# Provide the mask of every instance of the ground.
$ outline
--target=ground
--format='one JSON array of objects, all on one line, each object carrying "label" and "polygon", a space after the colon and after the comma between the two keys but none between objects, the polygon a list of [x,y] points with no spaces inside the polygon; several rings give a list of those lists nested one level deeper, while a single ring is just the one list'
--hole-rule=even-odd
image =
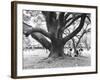
[{"label": "ground", "polygon": [[71,67],[86,66],[90,66],[91,64],[91,60],[90,56],[86,56],[72,57],[67,56],[63,59],[64,58],[58,58],[54,60],[51,61],[53,62],[50,62],[42,59],[48,58],[47,57],[49,54],[48,50],[46,54],[46,50],[44,49],[39,49],[37,50],[27,50],[23,52],[24,56],[23,54],[23,69],[37,69],[41,68],[39,69],[46,68],[58,68],[67,67]]}]

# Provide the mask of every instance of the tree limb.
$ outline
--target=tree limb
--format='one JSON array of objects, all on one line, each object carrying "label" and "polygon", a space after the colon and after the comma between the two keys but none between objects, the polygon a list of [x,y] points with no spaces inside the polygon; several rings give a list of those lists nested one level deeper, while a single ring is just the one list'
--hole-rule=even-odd
[{"label": "tree limb", "polygon": [[89,16],[88,15],[86,16],[87,18],[90,22],[91,24],[91,20]]},{"label": "tree limb", "polygon": [[70,18],[69,19],[65,21],[65,27],[67,23],[73,19],[72,17]]},{"label": "tree limb", "polygon": [[[64,38],[63,39],[63,44],[64,44],[69,40],[73,38],[75,36],[77,35],[75,34],[78,34],[82,28],[83,28],[86,16],[86,14],[82,14],[81,16],[77,17],[77,18],[81,17],[81,20],[79,26],[75,29],[77,30],[75,30],[67,36]],[[73,21],[75,21],[77,19],[75,18]]]},{"label": "tree limb", "polygon": [[48,33],[49,31],[52,35],[57,36],[56,34],[58,29],[57,30],[58,26],[57,27],[58,23],[57,16],[56,12],[54,12],[42,11],[43,15],[45,16],[46,24],[48,31]]},{"label": "tree limb", "polygon": [[76,42],[76,47],[77,47],[81,39],[85,33],[85,32],[84,30],[81,36],[80,36],[77,43]]},{"label": "tree limb", "polygon": [[29,25],[24,22],[23,23],[24,25],[28,27],[31,27],[31,29],[26,28],[28,29],[26,30],[24,30],[24,34],[27,36],[35,32],[38,32],[51,39],[51,36],[49,32],[47,32],[44,30],[40,28],[34,28],[30,25]]},{"label": "tree limb", "polygon": [[49,49],[50,51],[51,45],[51,44],[42,34],[38,33],[34,32],[36,33],[32,33],[31,36],[38,41],[41,45],[47,49]]},{"label": "tree limb", "polygon": [[[71,24],[82,16],[80,15],[76,17],[69,23],[69,24],[62,28],[62,32],[63,31],[71,25],[73,25]],[[71,20],[70,18],[66,23]]]},{"label": "tree limb", "polygon": [[69,13],[69,12],[63,17],[65,17],[65,21],[72,13]]},{"label": "tree limb", "polygon": [[59,14],[58,21],[57,32],[57,36],[58,38],[62,38],[62,33],[64,33],[60,30],[63,28],[65,22],[64,17],[65,12],[64,14],[64,12],[60,12]]},{"label": "tree limb", "polygon": [[83,32],[79,38],[78,42],[76,43],[76,47],[77,47],[81,39],[84,35],[86,33],[90,32],[91,28],[87,29],[89,30],[84,30]]}]

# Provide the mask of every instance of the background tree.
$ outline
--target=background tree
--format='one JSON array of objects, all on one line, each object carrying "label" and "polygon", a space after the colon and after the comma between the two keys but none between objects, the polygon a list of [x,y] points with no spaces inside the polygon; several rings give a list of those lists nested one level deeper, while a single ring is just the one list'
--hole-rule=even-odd
[{"label": "background tree", "polygon": [[[47,31],[41,28],[35,27],[33,27],[25,22],[24,20],[23,23],[23,27],[24,31],[23,29],[25,35],[28,36],[30,35],[40,43],[41,43],[43,47],[44,47],[50,51],[50,53],[48,57],[52,58],[63,57],[65,56],[64,51],[64,46],[66,43],[67,42],[79,33],[83,27],[86,19],[87,15],[86,13],[78,13],[80,14],[76,13],[62,12],[54,12],[44,11],[39,12],[44,16],[46,24],[47,30]],[[64,30],[71,26],[76,20],[77,20],[80,19],[80,22],[77,28],[72,32],[68,35],[67,36],[63,36]],[[73,16],[70,15],[74,15],[75,16]],[[71,17],[70,17],[68,16],[72,16]]]}]

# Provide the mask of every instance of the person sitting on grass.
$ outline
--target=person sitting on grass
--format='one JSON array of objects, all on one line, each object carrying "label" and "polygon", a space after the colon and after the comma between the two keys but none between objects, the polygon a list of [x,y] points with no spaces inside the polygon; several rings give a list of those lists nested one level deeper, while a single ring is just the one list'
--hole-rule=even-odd
[{"label": "person sitting on grass", "polygon": [[74,57],[74,49],[70,48],[69,50],[70,52],[70,57]]},{"label": "person sitting on grass", "polygon": [[72,48],[69,48],[67,52],[67,55],[71,57],[71,54]]},{"label": "person sitting on grass", "polygon": [[79,50],[79,55],[82,55],[83,51],[83,49],[81,47]]},{"label": "person sitting on grass", "polygon": [[77,51],[76,49],[76,53],[75,57],[78,57],[79,53],[78,49]]}]

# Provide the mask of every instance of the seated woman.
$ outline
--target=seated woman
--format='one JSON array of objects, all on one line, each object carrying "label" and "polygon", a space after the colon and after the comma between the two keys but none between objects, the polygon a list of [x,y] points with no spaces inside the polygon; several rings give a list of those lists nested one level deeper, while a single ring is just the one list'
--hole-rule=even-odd
[{"label": "seated woman", "polygon": [[67,55],[70,56],[71,56],[72,50],[72,48],[69,48],[67,51]]}]

